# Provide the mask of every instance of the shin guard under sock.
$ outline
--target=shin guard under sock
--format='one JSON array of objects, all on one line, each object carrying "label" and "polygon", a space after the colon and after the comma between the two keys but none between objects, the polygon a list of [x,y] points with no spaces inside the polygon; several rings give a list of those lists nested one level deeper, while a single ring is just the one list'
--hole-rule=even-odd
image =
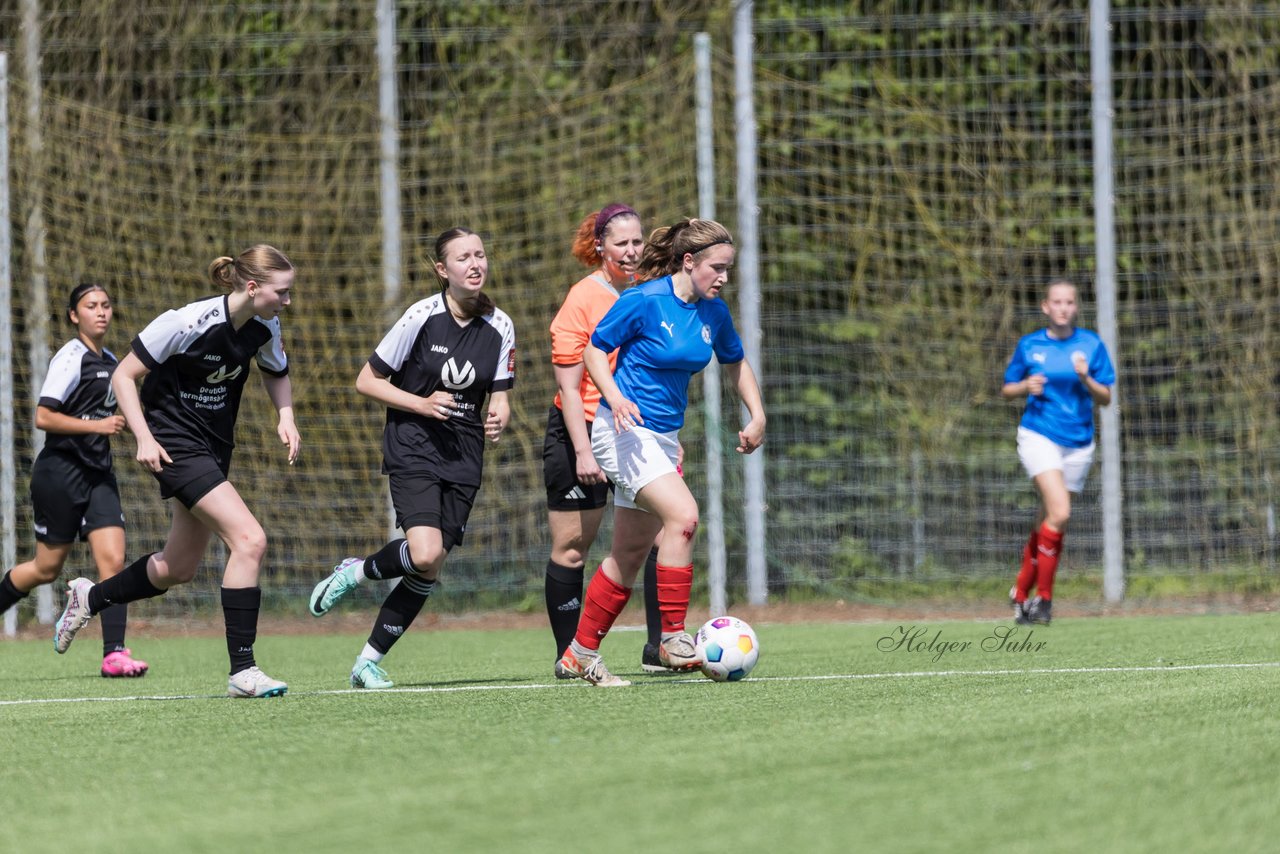
[{"label": "shin guard under sock", "polygon": [[681,567],[673,567],[657,564],[656,568],[658,601],[661,614],[661,629],[663,633],[684,632],[691,592],[693,568],[692,564]]},{"label": "shin guard under sock", "polygon": [[657,581],[657,547],[653,546],[650,550],[643,569],[643,587],[646,617],[647,643],[652,646],[656,646],[660,643],[662,630],[661,612],[659,607]]},{"label": "shin guard under sock", "polygon": [[128,609],[128,603],[122,603],[107,607],[100,612],[99,617],[102,635],[104,657],[110,653],[126,649],[125,639]]},{"label": "shin guard under sock", "polygon": [[10,577],[11,571],[4,573],[3,579],[0,579],[0,614],[2,614],[15,604],[28,595],[27,592],[19,591],[13,583]]},{"label": "shin guard under sock", "polygon": [[589,650],[598,650],[602,641],[626,605],[631,595],[631,590],[608,578],[602,568],[598,568],[587,587],[583,608],[575,638],[579,645]]},{"label": "shin guard under sock", "polygon": [[428,581],[412,575],[406,575],[391,591],[385,599],[368,640],[370,646],[385,655],[410,626],[425,604],[435,587],[436,581]]},{"label": "shin guard under sock", "polygon": [[1061,554],[1064,532],[1057,531],[1050,528],[1046,525],[1041,526],[1039,533],[1037,564],[1037,593],[1042,599],[1051,601],[1054,581]]},{"label": "shin guard under sock", "polygon": [[226,639],[232,675],[256,665],[253,649],[261,603],[261,589],[257,587],[247,588],[224,588],[220,590],[226,630]]},{"label": "shin guard under sock", "polygon": [[152,555],[148,554],[137,559],[118,574],[95,585],[89,590],[88,601],[90,613],[99,614],[111,605],[137,601],[162,595],[165,591],[157,587],[151,582],[147,573],[148,563]]},{"label": "shin guard under sock", "polygon": [[1022,552],[1021,566],[1015,582],[1015,601],[1024,602],[1027,598],[1037,576],[1038,538],[1039,530],[1035,529],[1030,534]]},{"label": "shin guard under sock", "polygon": [[369,578],[389,580],[417,572],[410,559],[409,547],[406,539],[401,538],[389,542],[378,551],[364,558],[364,575]]},{"label": "shin guard under sock", "polygon": [[582,567],[576,569],[563,566],[549,560],[546,565],[544,588],[545,605],[557,648],[556,658],[560,658],[574,637],[582,609],[584,571]]}]

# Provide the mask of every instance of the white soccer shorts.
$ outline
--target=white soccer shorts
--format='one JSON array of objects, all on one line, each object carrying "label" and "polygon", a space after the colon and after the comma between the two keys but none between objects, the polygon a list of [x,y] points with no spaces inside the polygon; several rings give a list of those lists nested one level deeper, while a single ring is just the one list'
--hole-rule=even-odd
[{"label": "white soccer shorts", "polygon": [[659,433],[638,425],[623,433],[616,432],[612,411],[602,406],[592,424],[592,451],[601,469],[615,484],[614,507],[636,508],[635,498],[639,491],[663,475],[676,472],[679,452],[678,431]]},{"label": "white soccer shorts", "polygon": [[1030,478],[1034,479],[1037,475],[1050,470],[1059,470],[1063,472],[1065,484],[1070,493],[1078,494],[1082,491],[1093,460],[1096,443],[1080,448],[1072,448],[1059,445],[1043,435],[1020,426],[1017,431],[1017,447],[1019,457]]}]

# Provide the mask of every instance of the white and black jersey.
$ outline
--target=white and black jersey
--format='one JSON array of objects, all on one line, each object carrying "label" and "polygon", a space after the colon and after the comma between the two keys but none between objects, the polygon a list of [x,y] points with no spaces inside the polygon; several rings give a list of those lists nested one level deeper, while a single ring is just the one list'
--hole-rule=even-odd
[{"label": "white and black jersey", "polygon": [[479,485],[481,479],[487,394],[510,389],[514,383],[515,337],[512,320],[500,309],[460,326],[449,312],[443,294],[437,294],[412,305],[379,344],[368,361],[371,367],[399,388],[423,397],[443,389],[453,392],[455,414],[444,422],[388,407],[383,440],[383,473],[396,474],[427,470],[442,479],[458,484]]},{"label": "white and black jersey", "polygon": [[[113,416],[118,405],[109,381],[119,361],[106,349],[99,355],[77,338],[66,343],[51,360],[46,378],[39,393],[38,404],[48,409],[83,420],[99,420]],[[43,451],[62,454],[91,470],[110,471],[112,467],[109,437],[99,434],[64,434],[48,432]]]},{"label": "white and black jersey", "polygon": [[251,362],[256,360],[259,368],[272,376],[286,376],[288,368],[278,319],[264,320],[254,316],[237,331],[230,320],[226,295],[203,299],[158,316],[132,341],[132,350],[150,371],[143,383],[141,392],[147,423],[159,443],[172,455],[176,451],[224,453],[234,446],[234,431],[239,405]]}]

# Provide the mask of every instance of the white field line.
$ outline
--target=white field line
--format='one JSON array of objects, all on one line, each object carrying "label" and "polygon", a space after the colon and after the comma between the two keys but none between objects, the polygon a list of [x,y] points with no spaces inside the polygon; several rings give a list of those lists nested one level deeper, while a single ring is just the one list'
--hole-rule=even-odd
[{"label": "white field line", "polygon": [[[774,683],[964,677],[987,677],[1174,672],[1280,668],[1280,662],[1256,662],[1252,663],[1213,663],[1170,665],[1058,668],[913,671],[797,676],[749,677],[743,683]],[[301,697],[348,695],[439,694],[492,691],[542,690],[581,687],[575,682],[479,685],[410,686],[373,691],[354,689],[299,691],[286,696]],[[102,703],[144,701],[169,701],[223,699],[224,695],[189,695],[138,695],[114,697],[74,697],[0,700],[0,707],[76,703]],[[680,679],[658,677],[639,684],[644,685],[704,684],[709,681],[702,678]]]}]

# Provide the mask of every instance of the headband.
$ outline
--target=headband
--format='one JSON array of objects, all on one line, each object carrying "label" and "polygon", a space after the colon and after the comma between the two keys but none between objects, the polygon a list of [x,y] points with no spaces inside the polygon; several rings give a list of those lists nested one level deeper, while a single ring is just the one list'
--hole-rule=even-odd
[{"label": "headband", "polygon": [[733,245],[732,239],[728,238],[718,239],[699,246],[693,249],[687,250],[685,254],[695,255],[714,246],[724,244]]},{"label": "headband", "polygon": [[609,222],[616,217],[627,215],[639,217],[638,213],[628,205],[618,203],[614,203],[605,207],[597,214],[594,229],[594,236],[597,241],[602,239]]}]

